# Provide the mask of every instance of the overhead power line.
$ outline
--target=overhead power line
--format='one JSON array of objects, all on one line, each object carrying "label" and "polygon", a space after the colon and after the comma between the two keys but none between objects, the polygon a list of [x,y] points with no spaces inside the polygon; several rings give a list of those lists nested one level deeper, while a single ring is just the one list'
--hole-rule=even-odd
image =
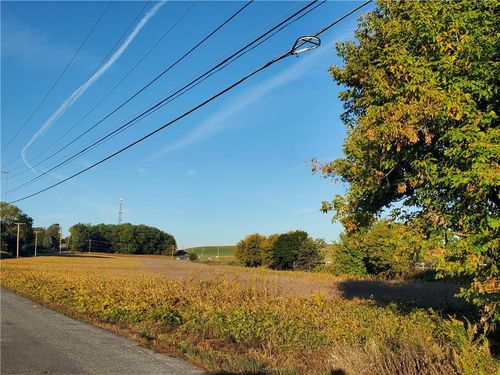
[{"label": "overhead power line", "polygon": [[[30,159],[31,162],[35,160],[40,156],[51,150],[56,143],[63,138],[80,123],[108,97],[126,78],[145,58],[160,42],[182,19],[193,7],[196,3],[195,1],[181,16],[170,29],[167,30],[153,46],[149,50],[125,75],[106,95],[77,122],[54,142],[37,155]],[[17,173],[11,176],[11,178],[15,178],[24,174],[39,166],[48,160],[49,160],[80,139],[91,131],[102,122],[98,122],[75,138],[40,161],[30,167],[26,167],[23,171]],[[326,0],[324,0],[319,3],[298,17],[288,22],[277,29],[265,38],[248,50],[235,57],[229,62],[225,63],[224,67],[231,63],[262,44],[285,28],[296,22],[326,2]],[[296,4],[286,11],[283,15],[289,13],[292,9],[296,8],[299,4]],[[212,73],[193,86],[196,86],[214,74]],[[194,75],[195,76],[211,66],[209,65]],[[265,26],[262,30],[268,27],[273,22]],[[216,73],[222,69],[220,68],[213,73]],[[17,168],[10,169],[14,171],[19,168]],[[281,18],[280,15],[277,19]],[[156,109],[160,109],[163,105],[161,107]]]},{"label": "overhead power line", "polygon": [[26,127],[33,117],[38,111],[48,97],[71,65],[80,51],[86,43],[89,38],[111,5],[112,1],[109,1],[97,20],[86,35],[84,39],[63,70],[59,75],[47,92],[40,103],[38,104],[25,122],[18,130],[12,138],[7,142],[6,146],[2,148],[2,152],[6,150],[19,135],[24,128]]},{"label": "overhead power line", "polygon": [[[148,51],[113,87],[110,91],[103,96],[99,102],[94,105],[87,113],[70,128],[50,145],[39,153],[30,159],[31,162],[35,160],[40,156],[46,153],[70,132],[80,123],[104,101],[128,76],[156,47],[184,17],[194,6],[197,2],[196,0],[181,16],[174,24],[171,28],[168,29]],[[241,57],[248,52],[259,46],[285,28],[289,26],[320,6],[327,2],[324,0],[300,16],[282,26],[253,47],[235,58],[226,64],[228,64]],[[36,168],[62,151],[81,138],[96,127],[92,127],[69,142],[42,160],[33,165],[32,168]],[[301,3],[297,3],[281,15],[261,29],[259,32],[263,30],[280,18],[294,9]],[[31,168],[25,166],[24,170],[13,175],[12,179],[31,171]],[[192,76],[194,77],[209,68],[210,64]],[[20,168],[14,168],[10,170],[14,171]],[[252,38],[248,38],[243,44],[249,40]],[[182,84],[186,84],[187,80]],[[205,80],[204,78],[200,83]],[[219,68],[216,72],[220,70]]]},{"label": "overhead power line", "polygon": [[[76,127],[107,99],[128,77],[146,58],[160,43],[184,18],[199,1],[194,1],[181,15],[169,29],[161,35],[159,39],[154,44],[127,72],[100,100],[75,123],[52,143],[39,153],[30,159],[30,163],[36,160],[41,156],[45,154],[50,150],[62,139],[63,139]],[[33,168],[38,166],[51,158],[70,145],[69,143],[65,147],[53,153],[36,164],[32,166]],[[31,170],[31,168],[25,166],[24,170],[12,176],[15,177],[21,175]],[[14,171],[22,167],[13,168]]]},{"label": "overhead power line", "polygon": [[315,35],[302,37],[297,40],[291,49],[266,63],[259,68],[249,73],[227,87],[170,121],[166,123],[140,138],[116,151],[102,159],[58,182],[36,192],[10,202],[12,204],[40,194],[76,177],[118,155],[139,143],[151,137],[171,125],[177,122],[233,89],[255,75],[287,57],[301,53],[317,47],[321,44],[318,36],[331,28],[356,11],[369,4],[373,0],[369,0],[349,12],[321,29]]},{"label": "overhead power line", "polygon": [[36,167],[56,154],[68,147],[100,124],[122,108],[132,100],[143,92],[187,57],[197,49],[226,25],[251,4],[255,0],[250,0],[241,7],[221,24],[204,37],[199,42],[161,72],[144,86],[117,107],[88,129],[51,155],[32,167]]},{"label": "overhead power line", "polygon": [[[110,133],[91,144],[53,167],[30,180],[6,192],[5,195],[8,195],[18,190],[30,185],[53,171],[65,165],[79,156],[84,154],[103,142],[121,132],[130,126],[167,104],[181,95],[189,91],[205,80],[225,67],[246,53],[245,51],[258,45],[263,41],[268,39],[268,35],[274,35],[275,30],[280,30],[292,23],[297,21],[300,18],[295,18],[319,1],[316,0],[306,5],[281,22],[280,23],[245,45],[200,76],[196,78],[173,93],[155,104]],[[97,126],[100,122],[95,124],[89,129],[85,133]]]},{"label": "overhead power line", "polygon": [[[94,70],[88,77],[85,82],[81,85],[74,95],[77,97],[87,84],[102,67],[104,66],[108,59],[119,44],[126,36],[129,31],[143,12],[146,7],[148,6],[151,1],[148,1],[139,11],[136,15],[130,22],[127,27],[123,32],[120,37],[115,43],[108,51],[106,55],[99,64]],[[68,101],[65,106],[61,110],[61,114],[65,112],[68,107],[72,104],[72,101]],[[60,115],[52,119],[52,121],[47,125],[50,127],[59,119]],[[18,158],[16,158],[9,162],[9,164]]]}]

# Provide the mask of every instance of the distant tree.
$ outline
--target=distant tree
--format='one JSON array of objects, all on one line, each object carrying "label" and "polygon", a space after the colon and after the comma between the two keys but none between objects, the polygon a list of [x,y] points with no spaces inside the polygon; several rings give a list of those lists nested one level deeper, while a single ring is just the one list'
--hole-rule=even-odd
[{"label": "distant tree", "polygon": [[89,241],[92,235],[92,224],[86,224],[78,223],[69,228],[69,231],[71,235],[71,251],[84,251],[88,250]]},{"label": "distant tree", "polygon": [[7,253],[12,256],[16,254],[17,238],[17,222],[24,223],[20,227],[20,246],[24,253],[28,244],[31,244],[33,237],[32,227],[33,219],[26,214],[15,205],[11,205],[5,202],[0,202],[0,247],[1,251]]},{"label": "distant tree", "polygon": [[266,267],[270,268],[272,263],[272,249],[275,242],[278,238],[279,238],[280,234],[273,234],[269,236],[268,236],[264,242],[262,247],[261,252],[262,265]]},{"label": "distant tree", "polygon": [[311,239],[305,231],[298,230],[282,234],[274,241],[271,250],[272,254],[271,258],[270,267],[274,269],[286,270],[289,269],[311,269],[322,262],[323,258],[320,250],[312,238]]},{"label": "distant tree", "polygon": [[59,249],[59,244],[61,232],[61,228],[59,224],[55,223],[57,224],[52,224],[46,229],[43,241],[43,246],[46,248],[53,250],[53,251]]},{"label": "distant tree", "polygon": [[322,251],[323,247],[323,242],[321,241],[314,240],[310,237],[308,237],[303,241],[301,242],[298,253],[297,252],[297,257],[293,265],[293,269],[302,270],[312,270],[314,269],[324,262],[324,255]]},{"label": "distant tree", "polygon": [[323,211],[335,210],[335,219],[340,220],[348,232],[355,232],[369,226],[381,212],[397,202],[403,205],[403,213],[407,220],[426,220],[429,227],[436,226],[445,238],[445,249],[440,267],[441,274],[474,279],[471,286],[461,294],[483,308],[483,323],[490,319],[500,322],[498,287],[500,280],[500,157],[499,94],[500,60],[498,0],[406,1],[378,0],[376,9],[362,17],[355,33],[357,40],[337,44],[337,50],[344,63],[329,69],[335,81],[345,88],[339,95],[346,110],[342,118],[347,127],[344,149],[345,157],[317,167],[327,177],[337,178],[350,185],[347,193],[323,204]]},{"label": "distant tree", "polygon": [[33,236],[35,236],[35,232],[37,232],[37,251],[40,252],[44,250],[45,249],[44,245],[46,233],[46,228],[42,227],[34,227],[33,230]]},{"label": "distant tree", "polygon": [[262,254],[265,250],[266,242],[267,238],[265,236],[255,233],[247,236],[242,240],[237,243],[235,252],[235,256],[242,265],[249,267],[257,267],[262,265]]}]

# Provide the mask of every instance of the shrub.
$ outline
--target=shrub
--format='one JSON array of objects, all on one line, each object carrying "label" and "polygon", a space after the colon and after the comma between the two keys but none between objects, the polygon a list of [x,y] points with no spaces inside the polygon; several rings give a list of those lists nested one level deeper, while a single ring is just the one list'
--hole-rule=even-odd
[{"label": "shrub", "polygon": [[366,274],[381,275],[388,278],[413,276],[415,272],[415,264],[424,258],[424,254],[430,245],[419,231],[411,226],[387,220],[378,220],[366,229],[350,234],[342,234],[337,245],[332,266],[333,273],[340,275],[361,275]]},{"label": "shrub", "polygon": [[262,255],[266,250],[266,243],[267,239],[265,236],[255,233],[247,236],[242,240],[237,243],[235,252],[235,256],[242,265],[249,267],[256,267],[262,265]]},{"label": "shrub", "polygon": [[329,268],[332,273],[338,276],[344,275],[355,276],[362,276],[368,274],[364,260],[366,255],[363,248],[359,246],[358,241],[351,241],[345,237],[354,237],[354,235],[348,236],[343,232],[340,236],[340,242],[336,245],[332,255],[332,263]]},{"label": "shrub", "polygon": [[192,252],[193,253],[188,253],[189,259],[191,261],[196,261],[198,259],[198,255],[196,253]]}]

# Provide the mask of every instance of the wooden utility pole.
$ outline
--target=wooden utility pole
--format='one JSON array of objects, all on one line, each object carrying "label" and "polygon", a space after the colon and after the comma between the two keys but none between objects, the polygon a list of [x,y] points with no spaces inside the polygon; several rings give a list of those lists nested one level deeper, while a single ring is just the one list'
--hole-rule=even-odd
[{"label": "wooden utility pole", "polygon": [[35,244],[34,255],[36,258],[37,254],[37,239],[39,231],[35,231],[34,234],[35,232]]},{"label": "wooden utility pole", "polygon": [[91,251],[91,244],[92,240],[90,238],[89,241],[88,251],[89,255]]},{"label": "wooden utility pole", "polygon": [[62,230],[60,227],[60,231],[59,235],[60,233],[59,246],[59,254],[62,254]]},{"label": "wooden utility pole", "polygon": [[17,239],[16,254],[16,258],[19,258],[19,254],[20,240],[20,225],[25,225],[25,223],[16,222],[17,228]]}]

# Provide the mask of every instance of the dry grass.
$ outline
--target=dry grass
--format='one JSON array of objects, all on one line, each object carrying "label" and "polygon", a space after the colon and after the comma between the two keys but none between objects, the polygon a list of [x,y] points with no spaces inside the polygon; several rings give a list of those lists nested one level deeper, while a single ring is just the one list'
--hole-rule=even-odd
[{"label": "dry grass", "polygon": [[[51,257],[1,261],[2,285],[68,314],[129,336],[158,351],[187,358],[211,370],[240,373],[307,374],[491,374],[498,370],[498,364],[490,357],[485,341],[474,341],[472,331],[467,331],[462,322],[443,318],[431,312],[419,309],[403,313],[395,305],[381,306],[371,301],[341,298],[339,290],[342,279],[326,275],[280,273],[264,270],[251,270],[234,267],[216,267],[171,260],[163,257],[102,255],[102,257]],[[312,292],[315,287],[325,291],[325,295]]]}]

